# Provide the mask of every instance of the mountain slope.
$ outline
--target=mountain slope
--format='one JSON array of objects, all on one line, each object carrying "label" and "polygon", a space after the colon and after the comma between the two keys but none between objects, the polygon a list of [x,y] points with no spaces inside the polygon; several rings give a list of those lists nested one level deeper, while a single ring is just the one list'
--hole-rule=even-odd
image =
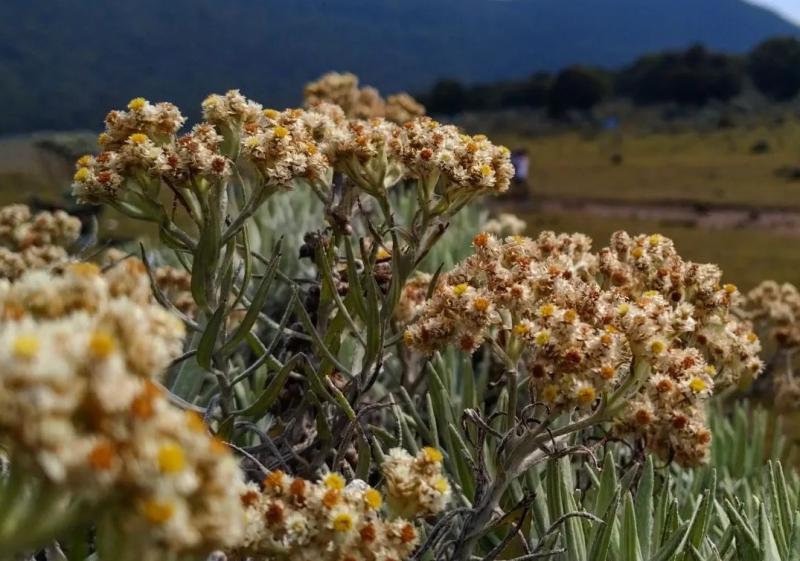
[{"label": "mountain slope", "polygon": [[303,83],[330,69],[355,71],[366,82],[387,90],[423,88],[442,75],[469,81],[525,76],[535,70],[552,69],[576,62],[615,66],[646,52],[700,41],[713,48],[741,53],[769,35],[798,34],[798,28],[770,12],[738,0],[169,0],[137,0],[133,2],[92,2],[88,0],[2,0],[0,8],[0,133],[49,128],[98,127],[105,112],[135,95],[175,101],[191,114],[206,93],[238,86],[248,95],[276,106],[297,103]]}]

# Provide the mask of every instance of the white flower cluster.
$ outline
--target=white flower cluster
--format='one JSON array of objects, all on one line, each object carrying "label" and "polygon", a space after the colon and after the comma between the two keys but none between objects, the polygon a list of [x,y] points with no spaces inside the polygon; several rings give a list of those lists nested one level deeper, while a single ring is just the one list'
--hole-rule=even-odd
[{"label": "white flower cluster", "polygon": [[435,515],[443,511],[451,499],[451,487],[442,470],[442,453],[434,447],[425,447],[414,457],[401,448],[392,449],[381,467],[381,471],[385,479],[385,488],[388,506],[393,515],[413,519]]},{"label": "white flower cluster", "polygon": [[534,397],[563,410],[594,407],[600,394],[610,396],[628,379],[634,382],[615,414],[618,431],[643,437],[647,445],[663,457],[675,457],[681,464],[692,465],[704,460],[710,440],[702,406],[713,390],[719,391],[761,371],[760,344],[749,323],[735,317],[731,310],[738,293],[734,285],[720,285],[721,273],[717,267],[686,262],[677,255],[671,241],[659,235],[630,237],[622,231],[613,235],[611,245],[593,254],[590,239],[580,234],[558,236],[546,231],[536,240],[516,236],[500,241],[485,232],[474,238],[475,253],[442,278],[417,320],[405,331],[405,343],[428,354],[452,343],[471,353],[488,339],[505,350],[509,360],[525,366]]},{"label": "white flower cluster", "polygon": [[236,461],[225,445],[210,436],[201,418],[172,406],[157,381],[167,364],[182,352],[183,324],[161,307],[139,300],[141,292],[112,291],[112,285],[94,264],[78,263],[68,265],[60,276],[41,271],[30,272],[14,283],[2,282],[0,293],[0,440],[9,452],[10,461],[26,466],[31,473],[77,496],[104,505],[121,531],[139,536],[137,543],[143,550],[204,551],[234,543],[241,536],[243,515],[238,496],[230,487],[242,477]]},{"label": "white flower cluster", "polygon": [[293,561],[299,559],[313,559],[319,561],[401,561],[409,556],[418,542],[418,532],[410,522],[401,518],[386,520],[379,514],[384,501],[380,492],[357,480],[347,484],[340,474],[330,473],[320,482],[313,482],[278,471],[268,473],[261,486],[249,483],[241,492],[241,500],[246,509],[247,525],[243,545],[232,553],[233,557],[269,561]]},{"label": "white flower cluster", "polygon": [[314,108],[323,103],[331,103],[340,106],[349,118],[366,119],[381,117],[399,124],[425,114],[425,107],[418,103],[413,97],[406,93],[390,95],[385,101],[376,89],[369,87],[359,88],[359,80],[354,74],[330,72],[324,75],[314,82],[307,84],[304,91],[306,107]]},{"label": "white flower cluster", "polygon": [[[167,104],[152,105],[141,97],[130,102],[128,111],[113,111],[106,123],[107,130],[101,137],[102,153],[78,159],[72,192],[85,202],[118,204],[124,210],[151,214],[162,188],[169,188],[177,204],[189,213],[197,214],[189,193],[204,193],[208,185],[221,186],[236,169],[241,177],[253,178],[257,185],[286,190],[298,184],[310,185],[323,199],[330,195],[334,170],[348,175],[360,190],[376,195],[404,180],[414,180],[430,216],[456,211],[479,195],[506,191],[514,172],[508,149],[491,144],[483,135],[464,135],[455,127],[442,125],[429,118],[416,116],[401,126],[383,117],[349,118],[340,106],[318,100],[309,109],[267,110],[233,90],[224,95],[210,95],[203,103],[204,122],[196,125],[188,135],[175,136],[184,119]],[[405,107],[411,102],[403,96],[392,98]]]},{"label": "white flower cluster", "polygon": [[14,280],[28,270],[48,267],[66,263],[69,259],[68,248],[79,238],[81,226],[80,220],[62,211],[32,213],[26,205],[10,205],[0,208],[0,278]]},{"label": "white flower cluster", "polygon": [[497,216],[489,220],[484,227],[484,231],[499,238],[503,238],[509,236],[520,235],[524,234],[527,228],[527,223],[516,215],[511,213],[501,213]]},{"label": "white flower cluster", "polygon": [[394,311],[394,317],[401,326],[405,326],[411,322],[423,308],[427,298],[427,294],[432,277],[429,273],[417,272],[404,284],[397,306]]},{"label": "white flower cluster", "polygon": [[737,311],[740,316],[753,322],[756,330],[766,343],[765,353],[769,353],[767,363],[771,365],[769,374],[771,378],[773,399],[776,411],[784,413],[792,413],[800,409],[800,379],[795,374],[796,352],[800,344],[800,291],[790,283],[779,284],[771,279],[763,282],[749,292]]},{"label": "white flower cluster", "polygon": [[740,307],[739,313],[754,323],[757,329],[778,346],[787,349],[792,349],[800,346],[800,291],[793,285],[789,283],[778,284],[774,281],[769,280],[763,282],[747,293],[746,298]]}]

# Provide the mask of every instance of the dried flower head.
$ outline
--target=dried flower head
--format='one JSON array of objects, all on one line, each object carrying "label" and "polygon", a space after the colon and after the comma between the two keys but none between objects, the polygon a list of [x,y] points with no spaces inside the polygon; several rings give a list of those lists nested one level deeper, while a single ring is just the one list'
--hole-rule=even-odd
[{"label": "dried flower head", "polygon": [[0,208],[0,278],[15,280],[28,270],[46,268],[66,263],[69,259],[68,248],[74,244],[80,235],[81,225],[80,220],[60,210],[51,213],[46,211],[33,214],[26,205],[11,205]]},{"label": "dried flower head", "polygon": [[414,457],[404,450],[399,448],[392,449],[381,466],[381,471],[384,476],[387,504],[393,515],[411,519],[438,514],[444,510],[451,498],[451,486],[443,473],[442,464],[443,457],[441,452],[435,448],[425,447]]},{"label": "dried flower head", "polygon": [[241,500],[246,510],[246,525],[245,538],[234,554],[250,558],[274,561],[288,561],[301,558],[316,559],[320,561],[340,561],[344,559],[357,559],[367,561],[399,561],[408,558],[418,542],[418,530],[404,519],[385,520],[380,513],[383,503],[382,493],[357,480],[347,485],[339,474],[330,474],[317,483],[276,471],[267,473],[262,488],[255,484],[249,484],[240,489]]},{"label": "dried flower head", "polygon": [[406,325],[412,321],[421,310],[426,299],[430,283],[432,279],[432,275],[426,273],[418,272],[409,279],[404,286],[394,313],[395,318],[400,325]]},{"label": "dried flower head", "polygon": [[[672,457],[689,466],[700,462],[707,455],[709,442],[702,405],[712,393],[760,373],[759,343],[749,324],[731,314],[736,289],[721,285],[719,268],[684,261],[677,255],[671,241],[658,235],[631,237],[621,231],[612,236],[611,246],[593,254],[590,239],[579,234],[558,236],[546,231],[536,240],[515,236],[500,241],[487,233],[475,236],[475,253],[443,277],[416,321],[409,326],[403,339],[412,346],[427,354],[453,344],[468,352],[476,349],[488,338],[503,342],[514,337],[513,360],[525,365],[533,396],[559,409],[593,408],[599,397],[612,395],[630,380],[613,411],[619,432],[643,437],[650,448],[665,458]],[[670,430],[672,417],[679,415],[682,433]],[[669,385],[673,400],[657,392]]]},{"label": "dried flower head", "polygon": [[390,96],[385,101],[376,89],[369,87],[359,88],[359,80],[354,74],[330,72],[324,75],[317,80],[306,85],[304,91],[306,108],[315,108],[324,103],[338,105],[348,117],[358,119],[368,119],[380,117],[396,123],[401,124],[415,117],[425,115],[425,108],[407,93],[400,93]]},{"label": "dried flower head", "polygon": [[789,283],[780,284],[769,280],[763,282],[749,292],[739,308],[739,315],[752,321],[760,333],[778,347],[784,349],[792,349],[800,345],[800,293],[795,286]]},{"label": "dried flower head", "polygon": [[125,294],[112,294],[112,286],[95,265],[78,263],[67,266],[60,276],[38,271],[26,274],[14,284],[0,284],[0,365],[0,433],[13,461],[29,466],[31,473],[91,501],[112,502],[118,527],[139,535],[142,550],[205,551],[235,542],[241,533],[241,505],[230,485],[241,477],[234,457],[208,434],[201,419],[173,407],[156,381],[168,363],[182,351],[183,325],[157,305],[137,301]]}]

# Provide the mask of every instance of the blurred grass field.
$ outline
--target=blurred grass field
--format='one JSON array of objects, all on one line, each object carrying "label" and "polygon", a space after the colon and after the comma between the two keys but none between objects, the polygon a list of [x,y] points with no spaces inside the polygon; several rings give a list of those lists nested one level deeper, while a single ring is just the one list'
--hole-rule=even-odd
[{"label": "blurred grass field", "polygon": [[[530,182],[535,194],[580,198],[585,197],[615,199],[629,201],[660,201],[665,200],[790,207],[800,207],[800,180],[789,180],[784,174],[800,166],[800,121],[793,115],[773,125],[743,126],[706,131],[656,132],[626,129],[594,133],[568,132],[534,138],[509,135],[500,138],[511,148],[527,147],[530,158]],[[611,160],[616,153],[621,157],[621,163],[615,165]]]}]

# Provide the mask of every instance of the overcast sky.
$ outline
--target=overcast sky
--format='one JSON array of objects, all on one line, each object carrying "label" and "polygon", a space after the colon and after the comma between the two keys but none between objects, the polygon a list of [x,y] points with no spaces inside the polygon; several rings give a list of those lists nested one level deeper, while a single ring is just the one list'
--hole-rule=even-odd
[{"label": "overcast sky", "polygon": [[787,18],[792,20],[796,23],[800,24],[800,0],[747,0],[752,3],[765,6],[772,9]]}]

